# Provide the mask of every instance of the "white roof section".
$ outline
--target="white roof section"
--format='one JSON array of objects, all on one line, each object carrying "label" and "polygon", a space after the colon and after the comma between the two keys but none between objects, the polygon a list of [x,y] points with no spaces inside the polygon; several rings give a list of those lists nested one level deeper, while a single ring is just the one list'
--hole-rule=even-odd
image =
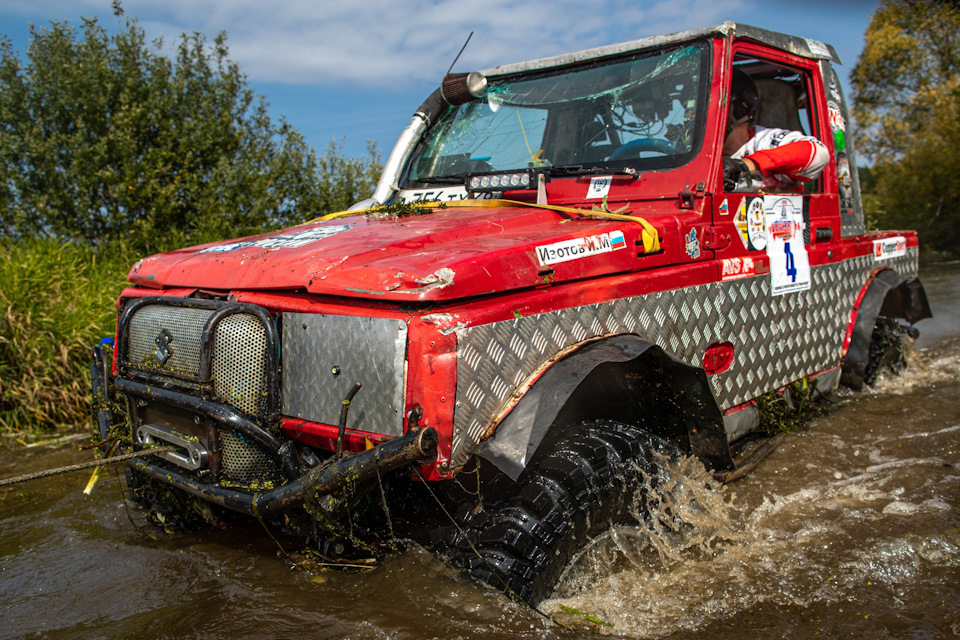
[{"label": "white roof section", "polygon": [[613,45],[608,45],[536,60],[497,66],[480,71],[484,76],[491,77],[558,67],[593,59],[598,59],[661,46],[691,41],[709,35],[719,34],[728,38],[745,38],[752,39],[802,57],[829,60],[841,65],[838,54],[832,46],[816,40],[788,35],[744,24],[728,21],[714,26],[641,39]]}]

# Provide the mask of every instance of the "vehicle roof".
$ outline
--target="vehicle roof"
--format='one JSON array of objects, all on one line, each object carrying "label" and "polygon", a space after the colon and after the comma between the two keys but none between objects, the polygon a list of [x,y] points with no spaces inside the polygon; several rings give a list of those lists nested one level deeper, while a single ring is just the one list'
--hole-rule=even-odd
[{"label": "vehicle roof", "polygon": [[497,66],[480,71],[485,77],[492,77],[558,67],[593,59],[619,55],[624,53],[694,40],[707,35],[718,34],[730,39],[737,38],[748,38],[803,57],[829,60],[841,65],[839,57],[833,46],[819,41],[785,34],[731,21],[727,21],[710,27],[683,31],[616,44],[597,47],[550,57],[529,61]]}]

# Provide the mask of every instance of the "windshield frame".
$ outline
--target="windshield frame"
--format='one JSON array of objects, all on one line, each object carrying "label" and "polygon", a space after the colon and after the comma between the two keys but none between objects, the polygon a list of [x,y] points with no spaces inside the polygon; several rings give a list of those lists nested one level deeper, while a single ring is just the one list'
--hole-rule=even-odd
[{"label": "windshield frame", "polygon": [[[712,68],[713,40],[708,37],[668,45],[632,51],[627,54],[562,65],[539,71],[527,71],[488,77],[489,87],[484,97],[456,107],[448,106],[423,133],[408,159],[399,183],[400,189],[418,189],[438,185],[463,184],[468,176],[512,170],[532,170],[550,174],[552,170],[560,169],[553,175],[581,175],[600,172],[627,173],[670,170],[686,165],[700,153],[704,143],[707,113],[709,105]],[[526,166],[507,168],[484,167],[472,157],[464,158],[469,164],[461,163],[433,173],[418,171],[425,158],[430,158],[428,146],[436,148],[456,119],[470,109],[476,109],[497,94],[497,87],[510,85],[519,81],[534,81],[573,73],[588,72],[610,66],[668,57],[689,48],[695,49],[691,55],[697,56],[698,75],[689,88],[695,100],[688,132],[689,149],[676,153],[646,157],[624,158],[608,157],[589,159],[582,158],[567,162],[537,164],[537,157]],[[582,104],[592,97],[582,96],[568,103],[575,107],[578,99]],[[608,90],[597,92],[597,97],[612,92]],[[665,118],[661,118],[662,127],[666,128]]]}]

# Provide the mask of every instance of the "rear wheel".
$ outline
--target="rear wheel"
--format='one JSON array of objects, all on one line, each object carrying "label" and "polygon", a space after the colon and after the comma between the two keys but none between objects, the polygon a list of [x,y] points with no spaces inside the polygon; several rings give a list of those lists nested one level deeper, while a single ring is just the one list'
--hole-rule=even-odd
[{"label": "rear wheel", "polygon": [[895,318],[881,316],[876,319],[872,335],[869,354],[864,377],[865,384],[873,385],[881,374],[888,371],[894,374],[899,374],[907,367],[907,354],[916,336],[916,330],[911,327],[904,326]]},{"label": "rear wheel", "polygon": [[593,538],[617,524],[640,520],[646,516],[647,489],[657,484],[664,459],[678,456],[677,450],[664,440],[636,427],[608,421],[600,421],[583,424],[571,429],[539,453],[497,503],[470,518],[464,528],[468,539],[457,549],[457,559],[474,576],[502,591],[513,594],[534,605],[550,595],[562,573],[578,551]]}]

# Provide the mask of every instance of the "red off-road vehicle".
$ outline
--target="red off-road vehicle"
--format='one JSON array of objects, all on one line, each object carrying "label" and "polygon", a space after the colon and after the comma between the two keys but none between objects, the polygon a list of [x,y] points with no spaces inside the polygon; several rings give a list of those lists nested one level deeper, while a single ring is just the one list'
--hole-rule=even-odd
[{"label": "red off-road vehicle", "polygon": [[[644,484],[664,452],[691,453],[719,473],[734,467],[728,444],[758,427],[755,398],[809,378],[823,394],[843,383],[859,387],[896,353],[906,324],[930,314],[917,274],[918,241],[914,232],[866,232],[847,112],[835,68],[837,53],[824,43],[731,23],[449,77],[416,113],[391,153],[372,200],[283,231],[150,256],[135,264],[119,303],[116,342],[96,349],[92,369],[99,431],[135,449],[164,445],[174,450],[132,460],[131,489],[140,498],[165,486],[177,509],[197,500],[263,518],[297,522],[317,542],[336,538],[338,522],[354,541],[390,517],[409,534],[435,537],[471,573],[534,603],[546,597],[577,548],[615,523],[643,516]],[[725,192],[722,156],[733,69],[749,74],[760,96],[757,124],[806,132],[826,144],[831,160],[816,180],[761,192]],[[430,507],[433,493],[457,525],[446,527],[409,506]],[[354,503],[366,493],[379,512]]]}]

